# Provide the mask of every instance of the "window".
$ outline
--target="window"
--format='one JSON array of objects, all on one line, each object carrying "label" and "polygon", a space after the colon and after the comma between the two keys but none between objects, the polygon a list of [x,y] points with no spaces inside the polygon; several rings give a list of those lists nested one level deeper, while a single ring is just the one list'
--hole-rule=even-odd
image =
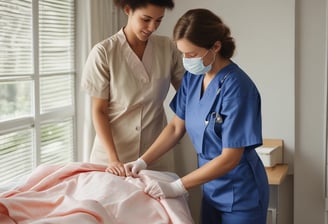
[{"label": "window", "polygon": [[0,128],[0,184],[28,174],[39,164],[48,163],[62,163],[74,161],[76,157],[75,144],[75,111],[74,107],[75,89],[75,68],[74,57],[75,27],[74,0],[8,0],[0,2]]}]

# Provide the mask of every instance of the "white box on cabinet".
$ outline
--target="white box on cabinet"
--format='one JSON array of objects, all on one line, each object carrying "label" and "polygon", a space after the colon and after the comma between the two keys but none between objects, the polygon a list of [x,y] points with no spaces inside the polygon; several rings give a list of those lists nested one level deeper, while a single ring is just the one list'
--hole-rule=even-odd
[{"label": "white box on cabinet", "polygon": [[282,159],[283,156],[282,147],[278,145],[276,146],[261,146],[256,148],[256,152],[257,152],[265,167],[272,167],[283,162]]}]

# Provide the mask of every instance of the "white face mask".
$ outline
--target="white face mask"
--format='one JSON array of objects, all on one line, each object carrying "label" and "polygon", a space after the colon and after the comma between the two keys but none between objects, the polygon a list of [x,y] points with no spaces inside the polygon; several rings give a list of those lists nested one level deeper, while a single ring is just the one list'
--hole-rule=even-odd
[{"label": "white face mask", "polygon": [[215,54],[213,60],[209,65],[205,66],[204,67],[203,59],[208,53],[211,50],[208,50],[205,54],[204,56],[195,58],[189,58],[183,57],[183,65],[186,70],[195,75],[201,75],[211,70],[212,66],[213,63],[215,59]]}]

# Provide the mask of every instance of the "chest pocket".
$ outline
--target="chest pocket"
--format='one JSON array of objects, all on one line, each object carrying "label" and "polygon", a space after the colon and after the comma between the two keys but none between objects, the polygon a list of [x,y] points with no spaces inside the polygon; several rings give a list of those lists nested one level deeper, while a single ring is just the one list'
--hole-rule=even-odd
[{"label": "chest pocket", "polygon": [[205,160],[210,160],[221,154],[222,150],[222,138],[221,140],[222,132],[222,123],[224,122],[224,118],[220,113],[222,101],[222,97],[220,94],[222,85],[227,77],[230,73],[229,72],[220,80],[219,84],[215,99],[206,117],[205,123],[206,125],[205,131],[203,139],[202,156]]},{"label": "chest pocket", "polygon": [[212,112],[216,114],[215,115],[207,120],[207,124],[205,130],[203,141],[203,148],[202,152],[204,159],[210,160],[216,157],[221,154],[222,150],[222,141],[221,137],[222,125],[223,120],[222,117],[220,121],[217,120],[216,116],[222,116],[217,112]]},{"label": "chest pocket", "polygon": [[207,126],[209,130],[214,130],[216,134],[219,138],[221,137],[222,125],[222,124],[224,121],[224,115],[223,117],[220,113],[221,105],[221,100],[219,100],[218,103],[218,108],[216,108],[216,112],[212,112],[209,117],[207,122]]}]

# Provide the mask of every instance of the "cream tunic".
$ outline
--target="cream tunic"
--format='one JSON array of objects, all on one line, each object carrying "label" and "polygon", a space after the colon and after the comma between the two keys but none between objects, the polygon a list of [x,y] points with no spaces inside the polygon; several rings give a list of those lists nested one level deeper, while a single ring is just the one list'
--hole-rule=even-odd
[{"label": "cream tunic", "polygon": [[[180,83],[184,70],[180,54],[171,40],[167,37],[152,35],[148,41],[141,61],[130,47],[123,32],[122,28],[118,33],[95,45],[91,51],[86,62],[82,77],[81,86],[89,95],[104,99],[108,99],[109,104],[108,115],[114,142],[120,161],[125,162],[134,160],[141,156],[154,141],[160,133],[167,123],[166,117],[163,105],[171,83]],[[90,159],[93,163],[108,164],[107,154],[99,139],[96,135]],[[173,164],[173,158],[170,154],[160,160],[150,168],[158,170],[168,170]]]}]

